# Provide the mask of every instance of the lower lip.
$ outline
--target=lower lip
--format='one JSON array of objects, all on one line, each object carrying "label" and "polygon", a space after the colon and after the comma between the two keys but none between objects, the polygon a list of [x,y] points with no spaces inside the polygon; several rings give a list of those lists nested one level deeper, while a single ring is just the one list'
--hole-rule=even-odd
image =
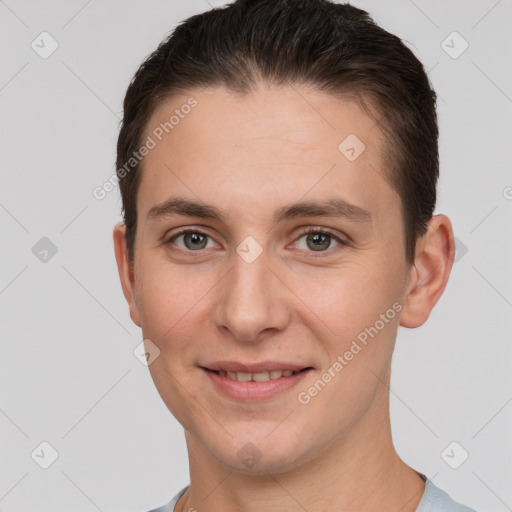
[{"label": "lower lip", "polygon": [[232,398],[243,401],[261,401],[269,399],[285,391],[290,389],[301,381],[312,369],[307,369],[294,374],[288,377],[282,377],[261,382],[257,381],[253,381],[243,382],[220,375],[211,370],[207,370],[203,368],[203,370],[213,382],[217,389],[226,395]]}]

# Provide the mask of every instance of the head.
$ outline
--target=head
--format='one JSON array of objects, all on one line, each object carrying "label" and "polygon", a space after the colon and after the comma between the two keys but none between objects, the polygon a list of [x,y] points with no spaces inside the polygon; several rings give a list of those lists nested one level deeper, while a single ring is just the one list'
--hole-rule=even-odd
[{"label": "head", "polygon": [[[180,25],[141,65],[127,91],[116,159],[125,220],[113,232],[121,280],[132,318],[159,354],[149,368],[162,398],[187,431],[188,439],[223,464],[243,471],[283,470],[314,456],[334,440],[364,435],[387,414],[386,386],[398,326],[416,327],[425,322],[447,283],[454,251],[450,222],[444,215],[433,216],[438,175],[438,134],[434,93],[421,63],[399,38],[378,27],[362,9],[323,0],[239,0],[228,6],[191,17]],[[270,398],[241,401],[222,394],[212,380],[212,371],[227,361],[246,364],[278,361],[301,368],[300,382]],[[252,442],[260,460],[248,467],[239,452]],[[292,419],[275,428],[292,409]]]}]

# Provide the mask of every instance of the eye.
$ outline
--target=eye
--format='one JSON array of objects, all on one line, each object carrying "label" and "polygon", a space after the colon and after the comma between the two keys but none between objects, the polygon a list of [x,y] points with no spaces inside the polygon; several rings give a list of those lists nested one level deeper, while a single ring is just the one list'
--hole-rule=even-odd
[{"label": "eye", "polygon": [[[174,235],[165,242],[165,245],[167,245],[173,250],[172,245],[176,245],[181,251],[196,251],[208,248],[215,247],[216,245],[210,238],[209,235],[196,230],[187,229],[189,230],[184,230]],[[208,239],[212,241],[208,246]],[[177,243],[180,238],[182,243]]]},{"label": "eye", "polygon": [[[330,232],[322,228],[314,228],[310,227],[302,231],[302,236],[300,236],[294,244],[300,249],[310,253],[312,252],[321,253],[328,252],[329,249],[334,249],[339,246],[343,246],[348,244],[337,236]],[[205,249],[218,247],[215,241],[208,235],[198,230],[190,229],[184,229],[168,238],[164,243],[171,251],[192,252],[198,252]],[[333,241],[335,244],[333,248]]]},{"label": "eye", "polygon": [[[317,228],[307,228],[303,233],[296,243],[299,249],[311,252],[325,252],[331,248],[333,240],[336,244],[334,247],[346,245],[346,243],[336,236],[328,231]],[[304,238],[305,244],[298,243]]]}]

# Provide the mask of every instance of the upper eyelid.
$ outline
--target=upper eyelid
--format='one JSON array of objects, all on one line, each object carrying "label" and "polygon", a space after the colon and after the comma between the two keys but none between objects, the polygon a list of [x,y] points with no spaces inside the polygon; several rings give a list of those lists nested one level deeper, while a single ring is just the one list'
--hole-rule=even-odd
[{"label": "upper eyelid", "polygon": [[183,228],[170,236],[164,235],[162,238],[163,244],[168,243],[176,238],[185,234],[191,233],[195,233],[208,237],[213,240],[215,241],[215,238],[211,235],[206,232],[201,228]]},{"label": "upper eyelid", "polygon": [[341,243],[347,243],[343,238],[332,231],[328,228],[321,228],[309,227],[303,229],[299,236],[299,238],[308,234],[316,234],[314,233],[323,234],[327,234]]}]

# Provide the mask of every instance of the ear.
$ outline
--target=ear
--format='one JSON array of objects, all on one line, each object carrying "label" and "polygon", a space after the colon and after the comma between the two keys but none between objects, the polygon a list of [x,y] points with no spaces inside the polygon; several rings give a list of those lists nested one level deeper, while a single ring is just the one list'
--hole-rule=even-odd
[{"label": "ear", "polygon": [[447,216],[440,214],[432,217],[428,223],[427,233],[420,238],[416,245],[415,261],[411,269],[407,292],[404,302],[404,306],[400,316],[400,325],[410,328],[419,327],[427,320],[433,308],[444,291],[451,271],[455,254],[455,246],[451,222]]},{"label": "ear", "polygon": [[119,275],[124,296],[129,305],[130,317],[135,324],[141,327],[139,310],[135,300],[134,269],[129,260],[125,237],[126,227],[123,223],[119,223],[114,226],[113,237],[115,254]]}]

